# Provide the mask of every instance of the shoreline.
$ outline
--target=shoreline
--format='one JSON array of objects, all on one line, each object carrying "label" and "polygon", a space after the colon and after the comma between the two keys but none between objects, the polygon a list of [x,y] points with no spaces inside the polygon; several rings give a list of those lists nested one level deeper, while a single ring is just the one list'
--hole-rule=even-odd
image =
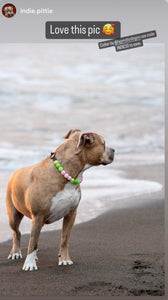
[{"label": "shoreline", "polygon": [[[160,192],[155,192],[151,193],[152,197],[153,198],[147,199],[147,197],[149,194],[138,195],[133,198],[138,200],[140,201],[135,201],[133,204],[133,201],[128,200],[130,198],[125,198],[126,202],[124,206],[123,203],[121,207],[119,207],[119,206],[109,210],[112,213],[118,213],[123,210],[124,211],[128,210],[148,207],[153,205],[158,204],[158,205],[163,204],[162,191]],[[108,209],[107,210],[96,216],[88,220],[77,223],[75,222],[73,226],[74,229],[77,226],[84,224],[89,223],[102,216],[103,215],[107,214],[109,212]],[[60,232],[61,232],[61,228],[51,229],[47,230],[47,226],[51,225],[51,224],[47,224],[45,229],[44,231],[42,227],[41,234],[45,233]],[[0,242],[0,246],[6,243],[11,241],[12,244],[12,238],[13,240],[12,234],[8,239],[1,241]],[[30,232],[31,231],[24,233],[22,233],[22,237],[27,236],[29,240]],[[59,222],[61,223],[63,219],[60,220],[53,223],[52,224],[55,224]],[[31,224],[31,218],[29,221],[30,221]],[[141,199],[141,200],[138,199],[142,198]]]},{"label": "shoreline", "polygon": [[[86,184],[82,188],[82,198],[79,206],[75,224],[74,226],[88,222],[100,216],[105,213],[109,210],[115,211],[119,209],[127,209],[127,208],[143,206],[154,201],[157,198],[161,198],[163,193],[163,188],[157,192],[151,192],[147,190],[143,194],[142,192],[138,193],[133,192],[133,196],[129,195],[124,196],[110,195],[110,191],[105,197],[98,193],[103,191],[103,188],[96,191],[96,186],[86,187],[89,180],[85,177]],[[129,181],[133,180],[133,182],[141,180],[146,180],[143,182],[154,182],[163,185],[163,164],[159,163],[147,165],[138,165],[131,168],[126,165],[122,165],[122,160],[120,160],[121,165],[118,169],[115,164],[111,168],[107,169],[115,173],[115,171],[119,172],[119,176],[118,178],[114,176],[114,182],[116,178],[122,184],[125,180],[127,186]],[[1,232],[1,238],[0,244],[11,239],[12,239],[12,232],[8,224],[7,212],[4,220],[1,220],[1,231],[5,237],[3,237]],[[60,230],[62,226],[62,219],[58,221],[48,225],[44,225],[41,232]],[[21,223],[20,229],[23,234],[29,234],[31,226],[31,219],[25,217]],[[6,171],[6,178],[14,173]],[[97,202],[93,205],[92,204],[92,200]],[[6,212],[5,200],[3,203]],[[88,201],[88,195],[92,199]],[[97,174],[99,169],[97,169],[95,174]],[[114,187],[115,189],[116,183],[114,183]],[[7,180],[5,179],[3,183]],[[106,189],[108,189],[108,184]],[[113,190],[113,187],[110,189]],[[148,199],[148,195],[150,196]],[[96,211],[95,213],[94,208]],[[5,198],[5,192],[4,195]]]}]

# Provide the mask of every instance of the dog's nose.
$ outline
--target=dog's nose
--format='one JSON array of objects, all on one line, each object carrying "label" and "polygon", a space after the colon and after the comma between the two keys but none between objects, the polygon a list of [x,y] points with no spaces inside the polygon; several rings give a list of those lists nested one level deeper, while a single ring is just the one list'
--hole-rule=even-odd
[{"label": "dog's nose", "polygon": [[112,150],[115,154],[115,149],[112,148]]}]

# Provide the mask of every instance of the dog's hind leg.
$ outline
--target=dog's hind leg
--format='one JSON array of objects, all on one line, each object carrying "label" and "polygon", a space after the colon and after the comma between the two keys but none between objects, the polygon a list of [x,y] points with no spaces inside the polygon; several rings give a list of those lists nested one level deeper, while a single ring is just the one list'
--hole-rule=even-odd
[{"label": "dog's hind leg", "polygon": [[58,256],[59,257],[59,261],[58,265],[72,265],[73,263],[71,259],[70,260],[69,251],[69,240],[71,232],[72,227],[74,223],[76,217],[77,207],[72,211],[68,214],[68,215],[64,217],[62,231],[60,248]]},{"label": "dog's hind leg", "polygon": [[10,185],[7,190],[7,195],[6,199],[7,211],[9,220],[9,224],[11,228],[13,231],[13,245],[10,253],[8,257],[8,259],[13,259],[11,260],[22,258],[22,256],[20,248],[20,242],[21,234],[19,230],[19,226],[21,221],[23,217],[23,213],[22,215],[14,206],[11,197]]}]

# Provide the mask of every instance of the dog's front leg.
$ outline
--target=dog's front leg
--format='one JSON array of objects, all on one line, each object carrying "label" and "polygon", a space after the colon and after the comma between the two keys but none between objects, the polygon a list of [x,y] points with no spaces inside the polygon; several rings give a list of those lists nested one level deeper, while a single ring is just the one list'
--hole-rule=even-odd
[{"label": "dog's front leg", "polygon": [[44,224],[44,220],[43,217],[39,216],[33,216],[32,219],[31,231],[29,243],[27,255],[25,262],[22,269],[26,271],[30,270],[31,271],[35,269],[36,270],[38,269],[36,264],[36,260],[38,260],[37,255],[37,253],[38,241],[41,229]]},{"label": "dog's front leg", "polygon": [[58,265],[69,265],[73,264],[72,260],[70,259],[69,252],[69,240],[71,232],[71,230],[75,220],[77,210],[77,206],[73,211],[71,211],[68,215],[64,217],[63,224],[61,239],[60,249],[59,251],[58,258],[59,256],[59,261]]}]

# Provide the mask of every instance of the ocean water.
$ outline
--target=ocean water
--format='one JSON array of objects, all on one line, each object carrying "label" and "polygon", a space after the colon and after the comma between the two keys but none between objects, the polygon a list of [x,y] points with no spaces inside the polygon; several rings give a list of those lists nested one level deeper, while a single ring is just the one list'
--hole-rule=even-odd
[{"label": "ocean water", "polygon": [[[4,231],[0,233],[0,241],[11,237],[11,233],[8,228],[5,204],[5,198],[7,182],[14,171],[22,166],[31,165],[45,158],[50,152],[55,150],[63,141],[62,137],[72,128],[96,132],[104,136],[107,145],[116,149],[116,159],[113,164],[105,168],[101,167],[88,170],[84,176],[84,181],[82,185],[82,198],[77,219],[77,223],[93,218],[110,207],[122,206],[123,199],[141,194],[155,192],[162,189],[161,183],[157,182],[136,179],[132,180],[127,179],[122,167],[127,166],[157,163],[163,163],[164,159],[164,50],[163,45],[147,44],[143,47],[118,53],[113,48],[98,50],[97,43],[62,44],[16,44],[0,45],[0,180],[0,224]],[[30,232],[30,222],[26,217],[21,228],[23,232]],[[59,228],[61,222],[47,226],[47,229]]]}]

